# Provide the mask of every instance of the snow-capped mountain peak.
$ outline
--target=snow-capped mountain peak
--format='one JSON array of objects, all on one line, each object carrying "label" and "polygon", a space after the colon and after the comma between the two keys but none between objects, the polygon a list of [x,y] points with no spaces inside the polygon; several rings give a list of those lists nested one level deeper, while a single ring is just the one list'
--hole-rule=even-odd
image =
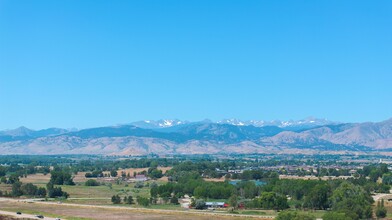
[{"label": "snow-capped mountain peak", "polygon": [[288,127],[300,127],[319,126],[331,124],[336,124],[336,122],[333,122],[326,119],[319,119],[311,117],[305,119],[301,120],[294,121],[294,120],[283,121],[277,120],[268,121],[260,120],[254,120],[242,121],[238,119],[226,119],[216,122],[219,124],[228,124],[238,126],[247,126],[251,125],[257,127],[271,126],[275,126],[283,128]]},{"label": "snow-capped mountain peak", "polygon": [[137,127],[151,129],[166,128],[170,127],[184,124],[189,123],[189,122],[176,119],[164,119],[160,120],[149,120],[139,121],[131,123],[131,125],[133,125]]},{"label": "snow-capped mountain peak", "polygon": [[229,124],[237,126],[243,126],[247,125],[246,123],[240,120],[236,119],[223,119],[223,120],[216,122],[219,124]]},{"label": "snow-capped mountain peak", "polygon": [[[306,128],[325,125],[332,124],[337,124],[333,122],[326,119],[319,119],[310,117],[305,119],[299,120],[289,120],[285,121],[275,120],[270,121],[260,120],[241,120],[233,118],[231,119],[224,119],[219,121],[213,122],[209,120],[202,121],[198,123],[208,123],[227,124],[237,126],[253,126],[257,127],[272,126],[276,126],[282,128],[300,127]],[[175,126],[188,124],[192,122],[175,119],[162,119],[160,120],[151,120],[137,121],[130,124],[141,128],[154,129],[167,128]]]}]

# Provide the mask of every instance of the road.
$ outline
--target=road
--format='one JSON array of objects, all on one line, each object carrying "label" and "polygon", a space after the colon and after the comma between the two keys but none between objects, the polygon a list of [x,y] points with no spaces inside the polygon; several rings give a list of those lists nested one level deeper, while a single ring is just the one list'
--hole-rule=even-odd
[{"label": "road", "polygon": [[[25,218],[34,219],[41,219],[34,216],[36,215],[29,214],[25,214],[23,213],[19,215],[14,212],[12,212],[4,211],[0,210],[0,214],[3,215],[11,216],[15,218],[20,218],[20,219],[24,218],[27,219]],[[45,217],[43,218],[46,220],[55,220],[55,218]]]}]

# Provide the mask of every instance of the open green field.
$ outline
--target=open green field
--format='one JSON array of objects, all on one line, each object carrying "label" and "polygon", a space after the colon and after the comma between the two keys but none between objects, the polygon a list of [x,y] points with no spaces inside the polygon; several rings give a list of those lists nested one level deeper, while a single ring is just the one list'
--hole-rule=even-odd
[{"label": "open green field", "polygon": [[69,193],[71,198],[110,198],[114,195],[126,196],[127,195],[138,196],[149,197],[149,187],[138,188],[134,188],[134,183],[127,185],[125,184],[116,185],[118,184],[112,184],[112,186],[100,185],[102,186],[86,186],[82,185],[68,186],[61,186],[63,190]]},{"label": "open green field", "polygon": [[[119,184],[113,183],[103,183],[99,186],[85,186],[84,184],[88,179],[84,177],[85,173],[80,172],[74,177],[79,181],[75,181],[77,184],[72,186],[68,185],[64,185],[60,186],[65,192],[69,193],[70,196],[68,200],[62,202],[71,203],[100,205],[105,205],[112,204],[111,199],[112,195],[118,195],[122,198],[125,196],[133,196],[135,200],[137,196],[145,197],[149,197],[150,189],[148,186],[141,188],[135,188],[135,183],[123,183]],[[46,187],[46,185],[50,179],[50,174],[46,175],[40,174],[35,174],[31,175],[28,175],[27,178],[20,178],[21,182],[26,183],[32,183],[40,187]],[[6,191],[10,192],[12,188],[10,184],[0,184],[0,190],[4,192]],[[161,181],[156,181],[150,180],[144,183],[146,184],[150,184],[154,182],[161,184],[165,183],[165,180]]]},{"label": "open green field", "polygon": [[[103,185],[99,186],[86,186],[80,183],[73,186],[64,185],[60,186],[63,190],[70,194],[70,199],[63,202],[73,203],[92,204],[102,204],[104,205],[111,204],[111,197],[114,195],[118,195],[121,197],[132,195],[136,199],[137,196],[145,197],[149,197],[150,187],[134,188],[135,183],[116,185],[118,184],[112,184],[112,186]],[[10,192],[12,188],[10,184],[0,184],[0,190],[4,192],[6,191]],[[34,183],[35,185],[45,187],[47,184],[38,183]]]}]

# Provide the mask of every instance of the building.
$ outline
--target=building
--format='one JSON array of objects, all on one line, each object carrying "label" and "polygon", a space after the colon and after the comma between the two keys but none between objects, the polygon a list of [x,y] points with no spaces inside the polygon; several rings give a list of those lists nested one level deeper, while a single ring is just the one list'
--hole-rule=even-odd
[{"label": "building", "polygon": [[209,208],[224,208],[228,207],[228,204],[227,204],[223,202],[206,202],[206,207]]},{"label": "building", "polygon": [[141,174],[139,176],[139,174],[135,176],[135,180],[138,181],[147,181],[148,179],[145,175]]}]

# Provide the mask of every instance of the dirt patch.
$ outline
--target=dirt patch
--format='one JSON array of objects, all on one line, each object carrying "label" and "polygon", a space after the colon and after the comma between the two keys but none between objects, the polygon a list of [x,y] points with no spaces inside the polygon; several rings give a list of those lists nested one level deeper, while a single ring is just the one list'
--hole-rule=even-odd
[{"label": "dirt patch", "polygon": [[168,182],[168,180],[169,182],[168,177],[164,176],[163,177],[159,179],[159,181],[166,182]]},{"label": "dirt patch", "polygon": [[16,218],[9,216],[4,215],[0,215],[0,220],[27,220],[30,218]]},{"label": "dirt patch", "polygon": [[20,180],[22,183],[26,183],[43,184],[47,184],[49,182],[51,175],[49,174],[45,175],[40,173],[36,174],[33,174],[29,175],[28,174],[26,178],[20,178]]},{"label": "dirt patch", "polygon": [[[39,174],[35,174],[29,175],[25,178],[20,178],[21,182],[25,183],[42,184],[46,184],[49,182],[51,175],[49,174],[45,175],[40,173]],[[127,175],[129,172],[130,176],[133,176],[134,172],[138,173],[144,171],[148,171],[148,168],[131,168],[127,169],[121,169],[116,172],[118,172],[118,176],[120,176],[122,171],[124,171]],[[86,181],[89,179],[97,179],[95,178],[86,178],[85,175],[88,172],[78,172],[78,174],[74,175],[74,179],[73,179],[75,183],[81,183]],[[171,167],[158,167],[158,169],[163,171],[162,172],[164,173],[169,170],[173,168]],[[163,178],[162,181],[167,181],[167,178]],[[102,173],[109,174],[109,172],[108,172],[104,172]]]},{"label": "dirt patch", "polygon": [[205,181],[212,182],[224,182],[225,180],[225,178],[204,178]]},{"label": "dirt patch", "polygon": [[78,172],[76,175],[75,174],[73,179],[75,183],[79,183],[87,181],[89,179],[95,179],[95,180],[98,178],[87,178],[86,179],[85,174],[89,172]]},{"label": "dirt patch", "polygon": [[[148,171],[149,168],[130,168],[126,169],[119,169],[117,172],[119,177],[123,171],[124,172],[127,174],[129,173],[131,177],[132,175],[133,177],[134,172],[139,173],[139,172]],[[157,169],[162,171],[164,173],[169,170],[173,168],[171,167],[158,167]]]}]

